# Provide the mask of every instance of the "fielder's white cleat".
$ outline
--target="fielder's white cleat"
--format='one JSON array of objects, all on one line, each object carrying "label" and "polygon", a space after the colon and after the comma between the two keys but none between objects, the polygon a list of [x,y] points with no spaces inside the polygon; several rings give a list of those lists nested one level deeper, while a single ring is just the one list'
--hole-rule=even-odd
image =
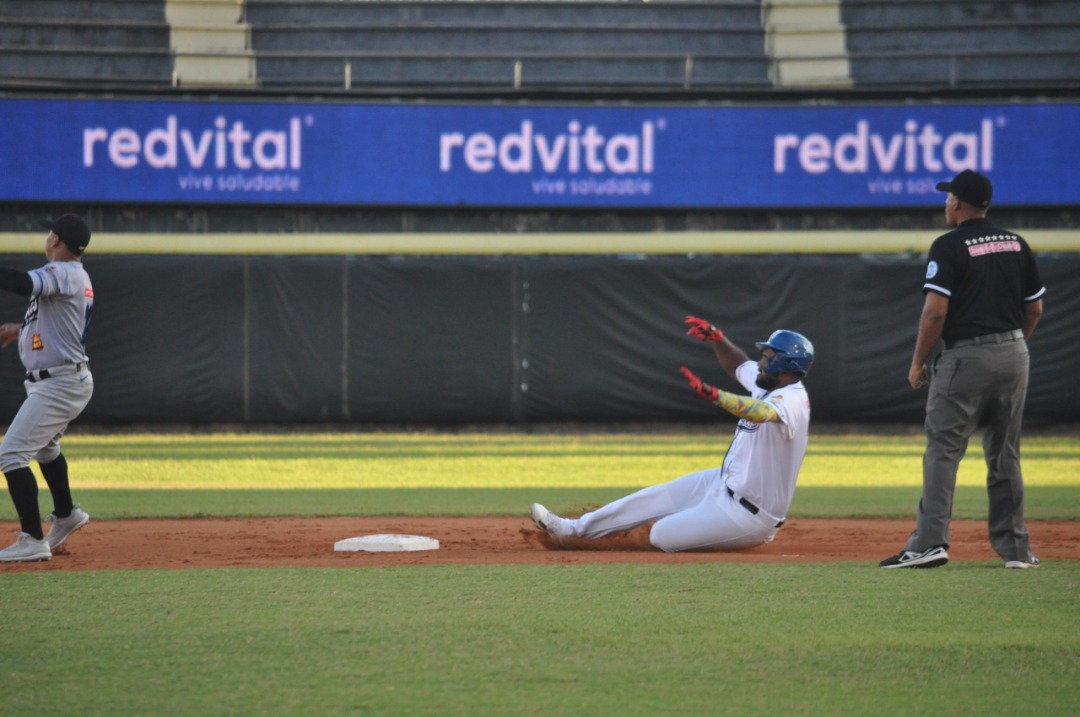
[{"label": "fielder's white cleat", "polygon": [[45,540],[51,549],[55,549],[61,545],[76,531],[87,524],[91,517],[76,504],[68,517],[60,518],[53,513],[46,517],[45,522],[53,524],[50,532],[46,535]]},{"label": "fielder's white cleat", "polygon": [[547,509],[542,505],[538,503],[533,503],[530,510],[530,514],[535,525],[541,529],[556,537],[568,537],[572,535],[572,530],[566,524],[565,520]]},{"label": "fielder's white cleat", "polygon": [[0,562],[6,563],[11,562],[30,562],[47,561],[51,559],[52,555],[50,548],[44,539],[38,540],[26,533],[19,531],[17,535],[17,539],[15,543],[4,550],[0,550]]},{"label": "fielder's white cleat", "polygon": [[1035,568],[1039,567],[1040,563],[1039,559],[1032,555],[1030,561],[1006,561],[1004,567],[1008,569],[1022,569]]}]

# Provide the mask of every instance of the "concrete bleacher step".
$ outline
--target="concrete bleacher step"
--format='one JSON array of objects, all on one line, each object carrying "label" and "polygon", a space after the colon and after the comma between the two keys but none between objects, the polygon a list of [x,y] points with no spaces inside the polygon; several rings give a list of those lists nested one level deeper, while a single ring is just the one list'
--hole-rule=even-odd
[{"label": "concrete bleacher step", "polygon": [[174,59],[174,74],[173,85],[180,87],[227,87],[254,86],[257,82],[254,59],[246,56],[232,56],[207,54],[176,55]]},{"label": "concrete bleacher step", "polygon": [[242,0],[165,0],[164,5],[166,18],[170,24],[175,26],[219,28],[244,25],[244,4]]},{"label": "concrete bleacher step", "polygon": [[766,51],[771,61],[770,75],[775,85],[786,87],[851,87],[852,81],[846,46],[846,31],[842,21],[839,0],[766,0],[762,7],[762,21],[765,32]]},{"label": "concrete bleacher step", "polygon": [[244,21],[244,8],[242,0],[164,0],[165,14],[170,26],[170,46],[174,54],[173,85],[188,87],[224,87],[253,86],[257,84],[256,59],[252,49],[250,28]]},{"label": "concrete bleacher step", "polygon": [[202,53],[231,54],[250,54],[250,37],[248,31],[241,27],[215,27],[172,25],[170,32],[170,45],[179,54]]}]

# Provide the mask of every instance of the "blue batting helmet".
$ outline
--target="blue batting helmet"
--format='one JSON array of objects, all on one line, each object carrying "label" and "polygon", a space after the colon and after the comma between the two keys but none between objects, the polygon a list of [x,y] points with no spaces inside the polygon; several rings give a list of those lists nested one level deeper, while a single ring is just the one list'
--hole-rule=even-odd
[{"label": "blue batting helmet", "polygon": [[775,330],[767,341],[754,344],[760,351],[767,347],[773,349],[775,353],[766,363],[765,372],[770,373],[791,372],[804,377],[809,371],[814,359],[814,348],[811,342],[803,335],[789,330]]}]

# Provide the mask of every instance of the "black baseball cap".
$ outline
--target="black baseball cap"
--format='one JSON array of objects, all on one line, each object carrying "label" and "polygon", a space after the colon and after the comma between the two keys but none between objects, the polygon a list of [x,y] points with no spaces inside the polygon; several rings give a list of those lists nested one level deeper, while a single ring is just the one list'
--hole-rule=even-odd
[{"label": "black baseball cap", "polygon": [[64,214],[55,220],[43,219],[39,221],[42,226],[56,234],[72,253],[78,256],[83,253],[90,241],[91,233],[85,221],[80,217],[74,214]]},{"label": "black baseball cap", "polygon": [[950,182],[939,182],[936,186],[937,190],[951,193],[962,201],[973,206],[983,209],[989,207],[992,197],[993,189],[992,184],[986,176],[972,170],[963,170]]}]

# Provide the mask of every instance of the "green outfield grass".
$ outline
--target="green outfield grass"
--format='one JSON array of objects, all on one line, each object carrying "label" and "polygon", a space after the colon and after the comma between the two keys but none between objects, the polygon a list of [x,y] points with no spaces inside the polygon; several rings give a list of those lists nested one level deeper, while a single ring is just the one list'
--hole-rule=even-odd
[{"label": "green outfield grass", "polygon": [[[719,435],[572,435],[407,433],[159,435],[75,435],[64,439],[76,495],[98,518],[267,515],[449,515],[522,514],[533,500],[570,513],[606,502],[644,486],[669,480],[688,472],[719,465],[731,438]],[[913,516],[920,492],[922,436],[822,436],[813,436],[790,515],[804,517]],[[1029,518],[1080,519],[1080,439],[1034,437],[1025,439],[1023,457]],[[978,441],[974,441],[959,473],[955,517],[982,518],[986,513],[985,470]],[[9,501],[2,501],[0,520],[15,518]],[[43,496],[45,512],[52,510]]]},{"label": "green outfield grass", "polygon": [[[68,713],[83,715],[764,715],[1067,715],[1080,705],[1080,561],[1049,561],[1038,570],[1004,571],[998,561],[973,561],[927,571],[882,571],[863,563],[500,566],[87,572],[35,571],[0,574],[0,598],[8,616],[0,652],[1,714]],[[171,435],[74,435],[64,439],[76,496],[98,520],[129,516],[263,515],[524,514],[530,501],[540,499],[563,509],[578,509],[722,460],[728,436],[629,435],[375,434]],[[792,514],[913,516],[919,493],[920,437],[814,436]],[[1080,439],[1034,437],[1024,441],[1029,517],[1080,518]],[[980,450],[975,443],[961,473],[957,516],[985,516]],[[4,500],[0,520],[14,521],[10,500]]]},{"label": "green outfield grass", "polygon": [[884,572],[859,564],[760,565],[723,563],[661,566],[441,567],[377,569],[162,571],[0,575],[5,605],[18,616],[5,626],[0,672],[5,714],[60,712],[84,715],[643,715],[1060,715],[1075,714],[1080,694],[1080,667],[1076,621],[1080,565],[1058,563],[1033,571],[1006,571],[988,564],[968,563],[935,571]]}]

